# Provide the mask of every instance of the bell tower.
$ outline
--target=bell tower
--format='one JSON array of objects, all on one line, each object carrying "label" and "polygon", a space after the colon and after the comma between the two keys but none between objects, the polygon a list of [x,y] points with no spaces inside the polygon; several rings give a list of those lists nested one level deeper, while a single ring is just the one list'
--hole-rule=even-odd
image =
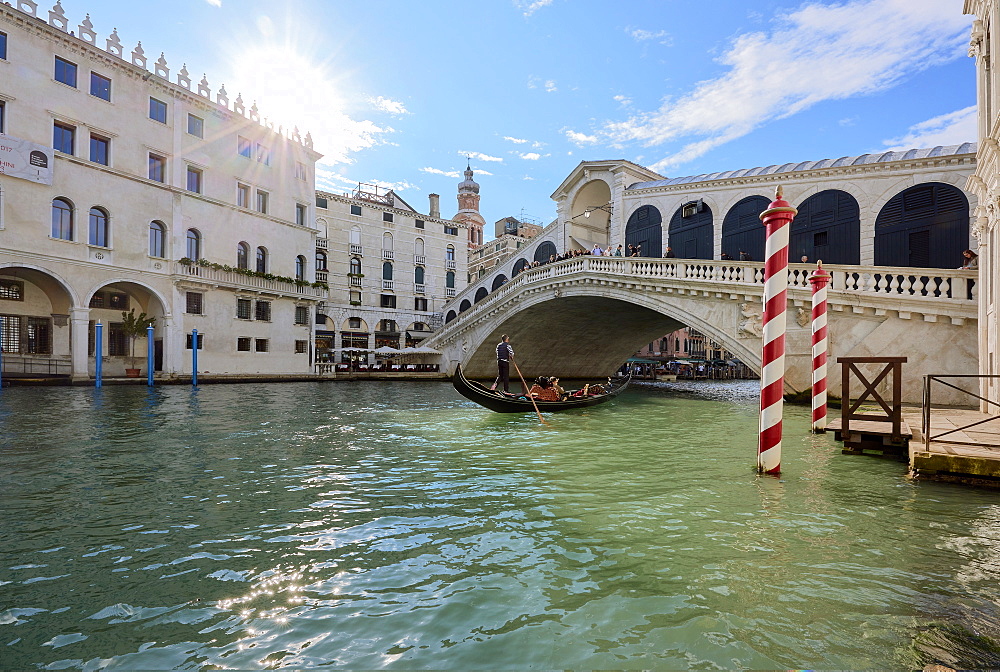
[{"label": "bell tower", "polygon": [[465,180],[458,185],[458,191],[457,195],[459,210],[453,220],[467,225],[469,235],[468,240],[469,250],[483,244],[483,229],[485,221],[479,211],[480,192],[480,186],[473,178],[474,173],[469,163],[464,173]]}]

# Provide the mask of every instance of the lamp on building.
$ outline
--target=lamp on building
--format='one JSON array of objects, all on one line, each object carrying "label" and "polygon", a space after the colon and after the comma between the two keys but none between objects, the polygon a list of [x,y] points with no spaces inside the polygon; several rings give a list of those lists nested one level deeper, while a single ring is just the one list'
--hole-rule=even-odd
[{"label": "lamp on building", "polygon": [[609,215],[613,214],[613,207],[611,202],[604,205],[594,206],[587,207],[584,212],[579,215],[573,217],[572,220],[582,216],[586,218],[591,218],[591,213],[597,210],[601,210],[608,213]]}]

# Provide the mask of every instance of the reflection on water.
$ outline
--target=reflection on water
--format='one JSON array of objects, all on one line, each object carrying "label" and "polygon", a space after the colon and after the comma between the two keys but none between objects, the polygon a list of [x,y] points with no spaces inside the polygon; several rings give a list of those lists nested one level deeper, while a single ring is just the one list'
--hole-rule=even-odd
[{"label": "reflection on water", "polygon": [[899,463],[841,455],[831,437],[808,435],[808,408],[788,408],[782,480],[754,474],[757,418],[752,384],[722,383],[692,391],[656,385],[630,390],[616,403],[548,417],[544,427],[531,415],[496,415],[460,398],[445,383],[362,383],[207,386],[202,388],[4,389],[0,395],[0,665],[12,668],[125,669],[307,667],[393,668],[914,667],[937,661],[964,667],[999,666],[1000,507],[993,492],[907,481]]}]

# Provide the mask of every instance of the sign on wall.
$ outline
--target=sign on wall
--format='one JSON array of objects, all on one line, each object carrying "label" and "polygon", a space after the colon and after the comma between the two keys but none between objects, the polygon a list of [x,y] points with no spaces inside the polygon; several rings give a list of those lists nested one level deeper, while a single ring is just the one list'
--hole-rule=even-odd
[{"label": "sign on wall", "polygon": [[0,175],[19,178],[51,186],[52,181],[54,158],[54,148],[48,147],[0,133]]}]

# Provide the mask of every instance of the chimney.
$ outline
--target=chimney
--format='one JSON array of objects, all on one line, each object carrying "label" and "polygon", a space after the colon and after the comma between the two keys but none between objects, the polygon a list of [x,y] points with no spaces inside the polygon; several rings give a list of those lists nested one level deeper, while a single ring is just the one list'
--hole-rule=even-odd
[{"label": "chimney", "polygon": [[440,196],[437,194],[431,193],[433,194],[429,194],[430,209],[429,210],[429,216],[433,218],[440,218]]}]

